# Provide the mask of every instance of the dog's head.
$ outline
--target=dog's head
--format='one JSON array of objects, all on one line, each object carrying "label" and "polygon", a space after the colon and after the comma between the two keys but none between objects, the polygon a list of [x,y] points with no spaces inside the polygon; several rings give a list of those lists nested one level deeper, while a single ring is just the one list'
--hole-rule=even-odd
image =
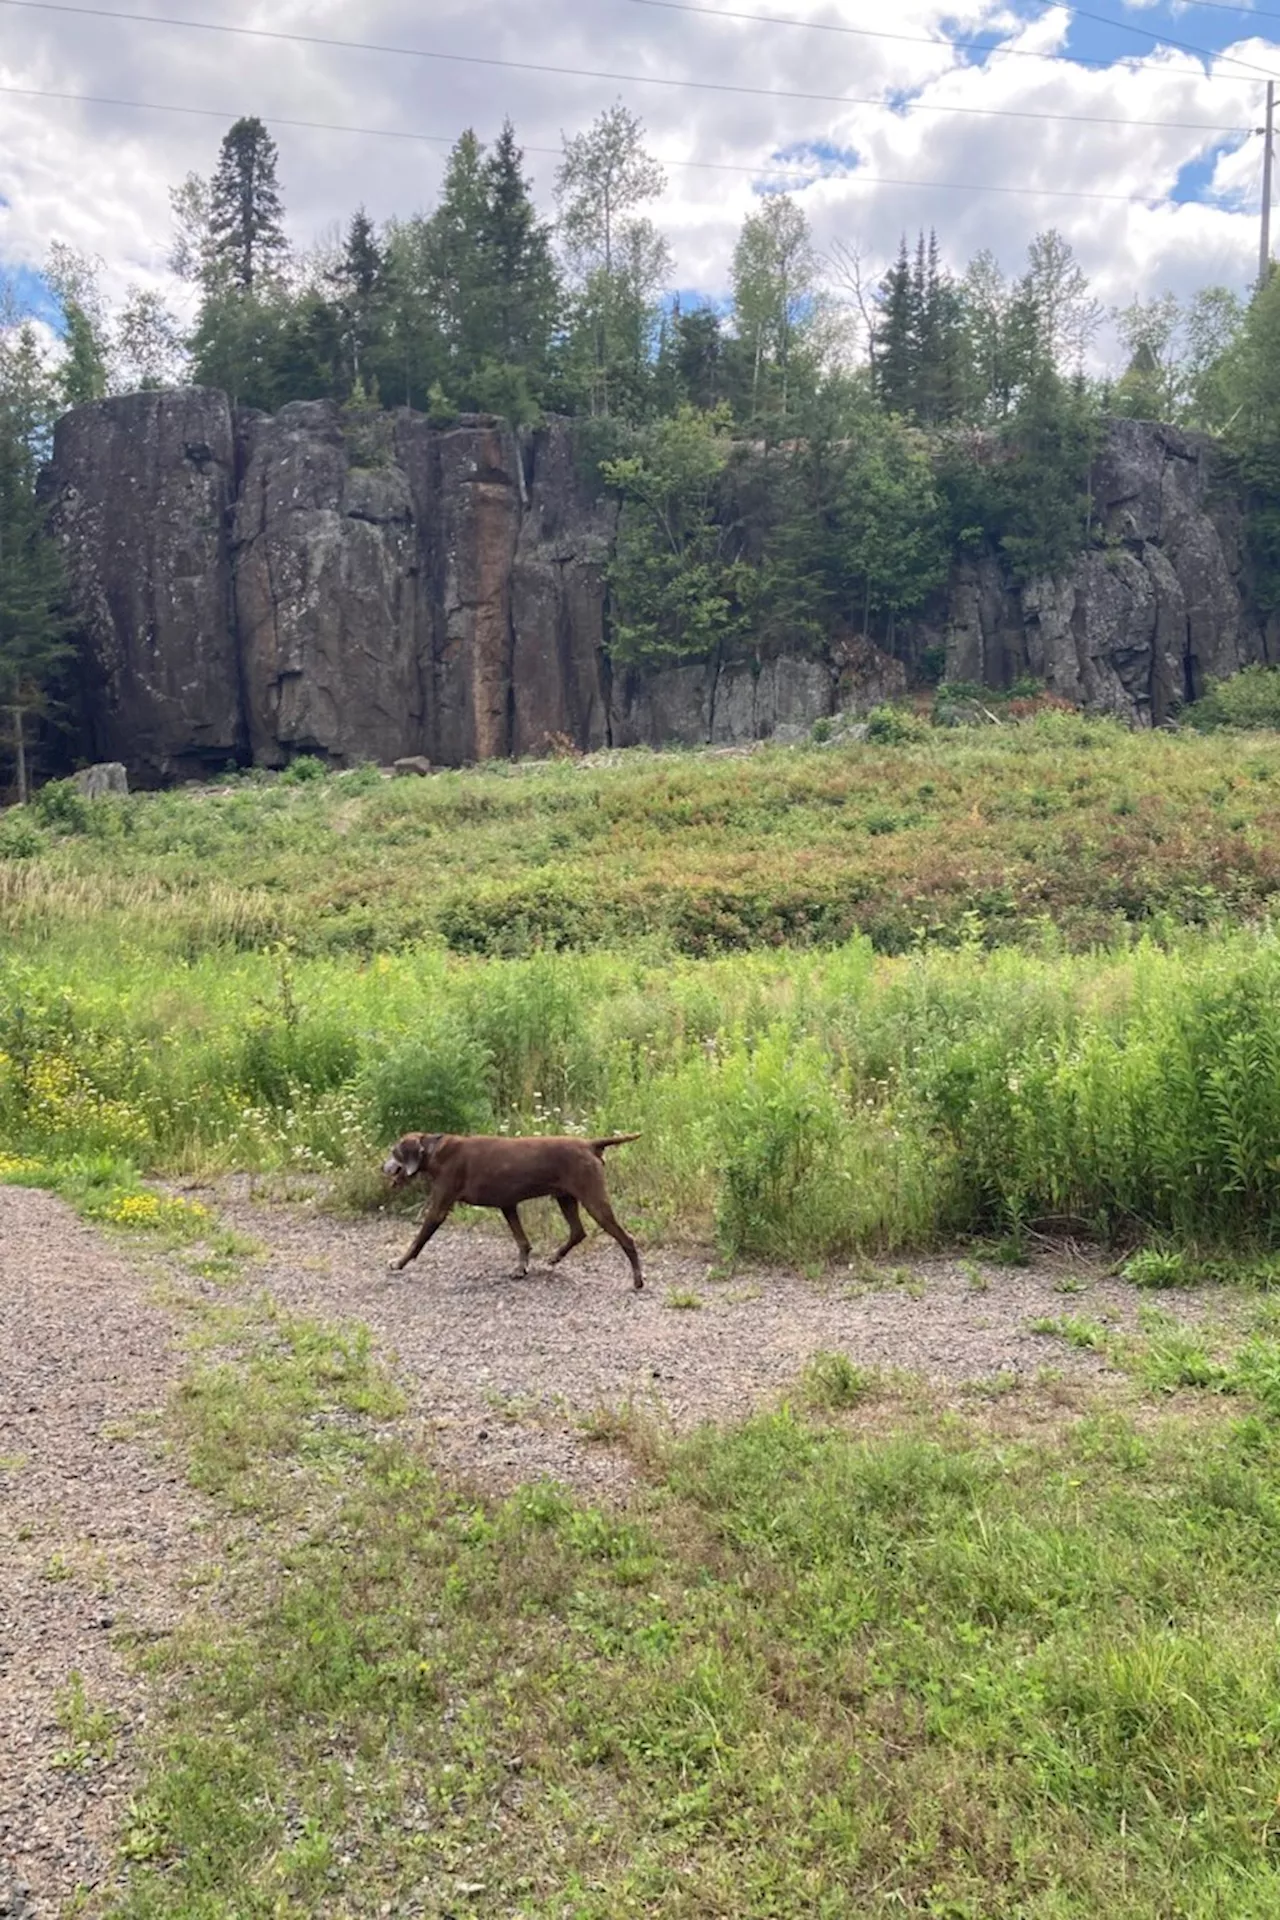
[{"label": "dog's head", "polygon": [[412,1132],[400,1138],[392,1148],[382,1166],[382,1173],[394,1190],[421,1174],[429,1171],[431,1157],[442,1136]]}]

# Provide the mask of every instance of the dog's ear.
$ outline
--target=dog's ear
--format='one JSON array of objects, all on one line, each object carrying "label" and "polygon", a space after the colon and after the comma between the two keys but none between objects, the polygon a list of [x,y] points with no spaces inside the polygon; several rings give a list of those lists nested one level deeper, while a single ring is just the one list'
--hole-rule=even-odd
[{"label": "dog's ear", "polygon": [[423,1136],[419,1134],[410,1134],[402,1137],[393,1147],[383,1165],[383,1174],[388,1177],[397,1177],[407,1180],[416,1176],[423,1164]]},{"label": "dog's ear", "polygon": [[440,1134],[422,1134],[417,1137],[420,1144],[421,1158],[420,1164],[429,1172],[432,1161],[441,1141],[445,1137]]}]

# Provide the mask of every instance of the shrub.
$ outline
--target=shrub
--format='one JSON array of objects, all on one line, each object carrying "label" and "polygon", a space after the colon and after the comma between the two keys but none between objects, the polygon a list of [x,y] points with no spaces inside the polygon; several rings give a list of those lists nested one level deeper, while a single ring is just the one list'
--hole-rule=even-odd
[{"label": "shrub", "polygon": [[328,770],[326,762],[317,756],[309,754],[303,754],[292,759],[279,776],[281,784],[304,784],[325,779]]},{"label": "shrub", "polygon": [[1224,727],[1247,729],[1280,729],[1280,668],[1250,664],[1228,679],[1210,683],[1205,695],[1187,709],[1184,717],[1187,724],[1203,732]]},{"label": "shrub", "polygon": [[928,738],[925,727],[915,714],[908,709],[887,704],[881,704],[871,709],[867,717],[867,739],[886,745],[906,745],[917,744]]},{"label": "shrub", "polygon": [[18,806],[0,815],[0,859],[24,860],[37,858],[46,851],[47,841],[28,808]]},{"label": "shrub", "polygon": [[443,1011],[425,1028],[407,1037],[367,1065],[359,1084],[379,1139],[390,1140],[408,1131],[464,1133],[491,1131],[494,1121],[488,1087],[491,1063],[484,1049],[457,1014]]},{"label": "shrub", "polygon": [[71,780],[49,781],[37,791],[32,804],[34,812],[42,824],[69,833],[83,833],[89,830],[93,805]]}]

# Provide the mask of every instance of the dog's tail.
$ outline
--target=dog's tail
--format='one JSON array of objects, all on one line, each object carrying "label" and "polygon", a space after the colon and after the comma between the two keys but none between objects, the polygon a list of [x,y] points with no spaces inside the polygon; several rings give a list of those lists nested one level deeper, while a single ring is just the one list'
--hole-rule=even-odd
[{"label": "dog's tail", "polygon": [[597,1157],[602,1158],[606,1149],[633,1141],[641,1137],[640,1133],[629,1133],[590,1140],[588,1144]]}]

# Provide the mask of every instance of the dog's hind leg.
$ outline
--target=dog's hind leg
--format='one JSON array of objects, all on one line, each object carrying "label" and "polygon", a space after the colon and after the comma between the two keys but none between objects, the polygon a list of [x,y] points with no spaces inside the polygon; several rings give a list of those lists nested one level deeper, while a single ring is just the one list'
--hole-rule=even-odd
[{"label": "dog's hind leg", "polygon": [[582,1204],[600,1227],[614,1238],[628,1258],[632,1272],[634,1290],[641,1290],[644,1284],[639,1253],[635,1242],[618,1221],[606,1196],[602,1194],[593,1194],[591,1199],[583,1198]]},{"label": "dog's hind leg", "polygon": [[523,1278],[527,1273],[531,1251],[531,1245],[521,1223],[517,1206],[502,1208],[503,1215],[517,1243],[520,1259],[520,1264],[513,1277]]},{"label": "dog's hind leg", "polygon": [[554,1196],[569,1228],[569,1236],[565,1241],[550,1257],[549,1265],[558,1264],[570,1251],[584,1240],[586,1236],[582,1223],[577,1200],[564,1192]]}]

